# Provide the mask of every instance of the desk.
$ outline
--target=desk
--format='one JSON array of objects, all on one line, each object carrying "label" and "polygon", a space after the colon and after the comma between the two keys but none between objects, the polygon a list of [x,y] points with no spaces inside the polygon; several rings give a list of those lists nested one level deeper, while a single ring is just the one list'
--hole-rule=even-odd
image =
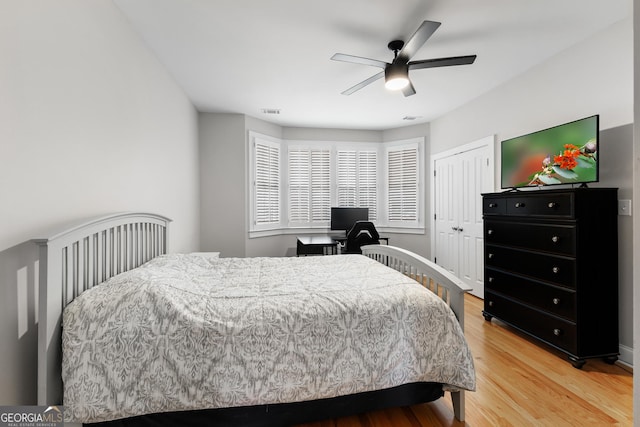
[{"label": "desk", "polygon": [[[347,240],[347,238],[345,237],[331,237],[342,245],[344,245]],[[380,241],[384,241],[388,246],[389,238],[390,237],[386,237],[380,236],[378,240]]]},{"label": "desk", "polygon": [[297,236],[297,256],[304,255],[326,255],[337,254],[337,241],[328,236]]}]

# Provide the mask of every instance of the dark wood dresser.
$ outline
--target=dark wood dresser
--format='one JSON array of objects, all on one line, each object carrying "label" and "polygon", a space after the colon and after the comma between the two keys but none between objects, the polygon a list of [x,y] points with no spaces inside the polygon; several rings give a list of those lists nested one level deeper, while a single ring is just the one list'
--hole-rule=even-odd
[{"label": "dark wood dresser", "polygon": [[613,364],[617,358],[619,345],[618,334],[618,266],[617,243],[617,188],[546,189],[531,191],[517,191],[483,194],[485,299],[483,315],[488,322],[494,317],[566,353],[573,366],[581,368],[588,358],[600,357]]}]

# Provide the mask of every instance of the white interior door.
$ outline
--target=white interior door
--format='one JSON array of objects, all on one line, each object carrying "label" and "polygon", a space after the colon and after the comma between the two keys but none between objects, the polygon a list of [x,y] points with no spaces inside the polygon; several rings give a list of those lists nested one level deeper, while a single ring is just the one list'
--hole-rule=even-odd
[{"label": "white interior door", "polygon": [[487,191],[486,182],[489,175],[487,169],[489,165],[486,149],[480,148],[461,153],[459,161],[461,167],[462,181],[460,190],[460,199],[458,217],[458,232],[460,237],[459,250],[459,272],[458,276],[473,288],[472,294],[484,298],[484,287],[483,276],[484,270],[483,237],[482,204],[481,194]]},{"label": "white interior door", "polygon": [[436,161],[435,166],[435,180],[434,178],[436,200],[435,207],[435,234],[437,252],[434,254],[436,262],[456,276],[459,276],[458,256],[459,248],[459,238],[457,230],[458,224],[457,214],[459,210],[458,202],[458,198],[450,196],[460,186],[459,179],[460,175],[459,171],[459,167],[451,156]]},{"label": "white interior door", "polygon": [[435,193],[434,202],[434,224],[435,246],[433,251],[436,262],[460,278],[473,289],[471,293],[479,297],[484,298],[483,270],[484,266],[483,242],[482,204],[481,193],[493,191],[494,176],[493,157],[493,137],[464,147],[460,150],[434,159],[433,166],[435,172],[433,189]]}]

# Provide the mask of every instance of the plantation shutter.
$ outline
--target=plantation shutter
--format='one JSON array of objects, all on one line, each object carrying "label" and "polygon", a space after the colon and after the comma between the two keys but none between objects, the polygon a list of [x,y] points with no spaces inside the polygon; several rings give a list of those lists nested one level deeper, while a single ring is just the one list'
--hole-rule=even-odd
[{"label": "plantation shutter", "polygon": [[276,224],[280,223],[280,148],[278,144],[267,141],[256,139],[254,144],[255,150],[255,180],[254,207],[255,211],[254,218],[255,225],[261,225]]},{"label": "plantation shutter", "polygon": [[368,207],[369,211],[369,219],[373,221],[377,220],[377,194],[378,190],[377,181],[377,151],[359,151],[359,157],[357,178],[358,180],[358,207]]},{"label": "plantation shutter", "polygon": [[337,202],[339,207],[357,207],[357,179],[356,181],[357,173],[356,151],[337,151]]},{"label": "plantation shutter", "polygon": [[369,220],[377,220],[377,151],[338,150],[337,154],[337,198],[338,206],[343,207],[365,207],[369,208]]},{"label": "plantation shutter", "polygon": [[388,216],[389,222],[398,221],[418,221],[418,147],[416,146],[395,147],[388,150]]},{"label": "plantation shutter", "polygon": [[289,169],[289,224],[311,224],[321,222],[328,222],[330,218],[331,188],[330,159],[330,149],[301,148],[291,147],[288,155]]}]

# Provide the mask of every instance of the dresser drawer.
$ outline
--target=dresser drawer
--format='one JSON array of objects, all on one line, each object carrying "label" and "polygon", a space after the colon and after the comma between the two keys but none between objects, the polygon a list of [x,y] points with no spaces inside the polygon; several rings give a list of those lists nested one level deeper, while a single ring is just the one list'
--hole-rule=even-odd
[{"label": "dresser drawer", "polygon": [[502,197],[498,197],[485,196],[483,199],[483,215],[506,215],[506,199]]},{"label": "dresser drawer", "polygon": [[547,194],[525,195],[509,196],[506,201],[506,215],[554,217],[573,217],[574,213],[572,200],[574,195],[568,193],[566,194]]},{"label": "dresser drawer", "polygon": [[576,229],[575,225],[554,225],[516,222],[506,222],[490,220],[484,221],[484,240],[489,244],[496,244],[527,248],[528,249],[538,250],[565,255],[575,255],[576,249]]},{"label": "dresser drawer", "polygon": [[575,288],[576,278],[576,263],[574,258],[565,257],[534,252],[500,246],[485,245],[485,266],[513,272],[536,279],[568,287]]},{"label": "dresser drawer", "polygon": [[511,298],[572,321],[576,321],[576,295],[574,291],[564,288],[554,286],[535,281],[488,268],[485,271],[485,289]]},{"label": "dresser drawer", "polygon": [[498,318],[536,337],[572,354],[577,354],[577,329],[575,323],[554,316],[537,310],[531,307],[519,303],[515,301],[489,292],[485,292],[485,313]]}]

